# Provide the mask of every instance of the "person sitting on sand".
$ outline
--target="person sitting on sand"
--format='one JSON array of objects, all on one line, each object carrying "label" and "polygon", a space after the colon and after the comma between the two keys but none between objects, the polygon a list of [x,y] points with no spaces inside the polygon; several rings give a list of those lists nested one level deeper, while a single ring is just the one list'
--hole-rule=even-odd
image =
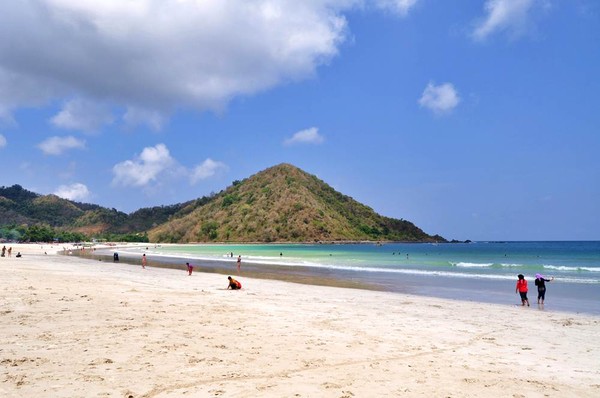
[{"label": "person sitting on sand", "polygon": [[519,293],[522,301],[522,306],[524,306],[526,302],[528,307],[529,306],[530,306],[527,296],[528,289],[527,282],[522,274],[518,274],[518,280],[516,286],[516,293]]},{"label": "person sitting on sand", "polygon": [[21,253],[19,251],[16,256],[18,258],[22,257]]},{"label": "person sitting on sand", "polygon": [[234,279],[230,276],[228,276],[229,284],[227,288],[227,289],[238,290],[242,288],[242,286],[240,282]]}]

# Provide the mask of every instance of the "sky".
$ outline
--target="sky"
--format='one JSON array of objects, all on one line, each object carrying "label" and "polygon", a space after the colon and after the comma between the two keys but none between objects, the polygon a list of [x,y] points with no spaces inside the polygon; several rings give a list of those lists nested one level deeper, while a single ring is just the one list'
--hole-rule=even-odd
[{"label": "sky", "polygon": [[593,0],[138,0],[32,0],[0,2],[0,187],[18,184],[31,191],[104,206],[129,213],[141,208],[179,203],[218,192],[238,181],[279,163],[291,163],[385,216],[409,220],[428,233],[461,240],[600,240],[600,2]]}]

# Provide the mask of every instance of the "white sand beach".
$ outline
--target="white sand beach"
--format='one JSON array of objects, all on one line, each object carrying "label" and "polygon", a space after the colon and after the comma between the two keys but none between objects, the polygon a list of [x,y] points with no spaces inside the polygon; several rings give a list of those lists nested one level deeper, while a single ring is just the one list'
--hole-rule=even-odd
[{"label": "white sand beach", "polygon": [[[103,262],[56,254],[57,246],[13,245],[12,257],[0,257],[0,397],[398,397],[600,397],[600,317],[539,310],[533,307],[473,303],[388,293],[306,285],[241,277],[242,291],[226,291],[227,281],[223,275],[202,273],[199,268],[189,277],[182,263],[181,271]],[[15,258],[18,250],[24,257]]]}]

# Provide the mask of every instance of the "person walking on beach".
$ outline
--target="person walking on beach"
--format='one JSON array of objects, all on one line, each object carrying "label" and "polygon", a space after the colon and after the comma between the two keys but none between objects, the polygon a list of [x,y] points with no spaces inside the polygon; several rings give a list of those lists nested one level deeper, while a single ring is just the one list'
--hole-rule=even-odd
[{"label": "person walking on beach", "polygon": [[237,268],[238,274],[239,274],[241,266],[241,255],[238,255],[237,264]]},{"label": "person walking on beach", "polygon": [[3,246],[1,254],[1,257],[5,257],[6,247],[7,246]]},{"label": "person walking on beach", "polygon": [[522,274],[518,274],[518,280],[516,286],[516,293],[519,293],[522,301],[522,306],[524,306],[526,302],[528,307],[529,306],[530,306],[527,296],[528,289],[527,282]]},{"label": "person walking on beach", "polygon": [[241,283],[230,276],[228,276],[229,283],[227,289],[238,290],[242,288],[242,287]]},{"label": "person walking on beach", "polygon": [[7,251],[9,259],[12,255],[12,247],[9,247]]},{"label": "person walking on beach", "polygon": [[188,262],[186,262],[187,269],[189,277],[190,275],[191,277],[193,270],[194,266],[192,265]]},{"label": "person walking on beach", "polygon": [[145,269],[147,262],[146,254],[144,253],[142,256],[142,268]]},{"label": "person walking on beach", "polygon": [[535,282],[534,282],[537,287],[538,291],[537,303],[542,305],[544,304],[546,288],[545,286],[545,282],[550,282],[555,279],[554,278],[553,276],[551,279],[546,279],[539,273],[535,275],[536,277]]}]

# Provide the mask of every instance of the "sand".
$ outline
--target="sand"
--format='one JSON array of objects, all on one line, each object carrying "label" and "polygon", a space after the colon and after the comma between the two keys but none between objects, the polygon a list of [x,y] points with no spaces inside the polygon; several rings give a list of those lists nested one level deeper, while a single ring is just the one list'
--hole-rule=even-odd
[{"label": "sand", "polygon": [[[600,397],[600,317],[538,310],[537,306],[528,307],[474,303],[360,290],[295,284],[286,282],[239,277],[245,287],[240,291],[225,290],[227,279],[222,275],[197,272],[189,277],[182,264],[181,271],[90,260],[55,254],[57,247],[33,245],[13,245],[13,257],[0,259],[0,397],[394,397],[398,396],[457,397]],[[21,250],[22,258],[14,257]]]}]

